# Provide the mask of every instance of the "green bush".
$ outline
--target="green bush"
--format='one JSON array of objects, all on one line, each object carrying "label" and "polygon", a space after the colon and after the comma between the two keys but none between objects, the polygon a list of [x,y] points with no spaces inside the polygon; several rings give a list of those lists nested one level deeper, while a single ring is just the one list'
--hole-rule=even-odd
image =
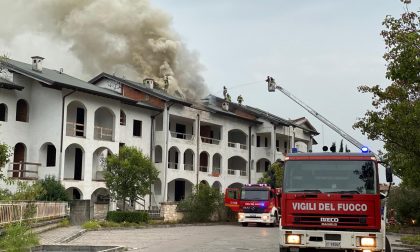
[{"label": "green bush", "polygon": [[414,235],[412,236],[405,236],[401,237],[401,241],[404,243],[408,243],[407,244],[420,246],[420,235]]},{"label": "green bush", "polygon": [[130,212],[126,211],[109,211],[107,214],[106,220],[113,222],[120,223],[124,222],[133,223],[147,223],[149,220],[149,216],[147,212],[139,211]]},{"label": "green bush", "polygon": [[388,204],[389,212],[395,211],[395,217],[398,222],[404,225],[408,224],[409,225],[420,225],[420,189],[409,188],[405,186],[400,186],[398,187],[393,187],[391,190]]},{"label": "green bush", "polygon": [[206,184],[199,184],[195,189],[192,195],[187,198],[179,203],[177,209],[184,213],[184,221],[189,222],[207,222],[211,220],[212,215],[216,213],[223,203],[222,196],[218,189],[212,188]]},{"label": "green bush", "polygon": [[43,179],[36,182],[42,189],[41,194],[37,195],[36,199],[42,201],[66,201],[70,200],[64,186],[53,176],[48,176]]},{"label": "green bush", "polygon": [[32,247],[39,244],[39,240],[36,234],[31,232],[30,228],[26,224],[22,223],[16,223],[8,225],[5,229],[5,233],[0,237],[0,249],[7,251],[28,251],[30,247]]},{"label": "green bush", "polygon": [[59,222],[59,227],[65,227],[70,226],[70,220],[67,218],[64,219]]},{"label": "green bush", "polygon": [[101,227],[98,221],[96,220],[90,220],[82,224],[82,228],[89,230],[96,230],[100,228]]}]

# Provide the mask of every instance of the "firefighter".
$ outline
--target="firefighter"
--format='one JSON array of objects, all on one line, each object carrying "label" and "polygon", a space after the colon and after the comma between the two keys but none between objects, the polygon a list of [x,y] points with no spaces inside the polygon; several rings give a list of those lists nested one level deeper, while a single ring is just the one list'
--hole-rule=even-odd
[{"label": "firefighter", "polygon": [[237,99],[237,100],[240,106],[241,104],[242,106],[243,98],[240,94]]},{"label": "firefighter", "polygon": [[226,94],[225,101],[227,102],[231,102],[231,97],[227,92]]}]

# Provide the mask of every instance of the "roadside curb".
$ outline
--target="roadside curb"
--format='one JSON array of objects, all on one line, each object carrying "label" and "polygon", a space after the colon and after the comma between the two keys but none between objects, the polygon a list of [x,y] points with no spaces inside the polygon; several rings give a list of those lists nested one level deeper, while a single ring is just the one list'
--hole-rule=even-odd
[{"label": "roadside curb", "polygon": [[113,230],[124,230],[143,229],[164,228],[186,227],[193,226],[207,226],[228,225],[238,225],[237,223],[229,222],[219,222],[215,223],[187,223],[167,224],[159,224],[149,225],[130,227],[105,227],[97,229],[87,230],[85,231],[94,231]]},{"label": "roadside curb", "polygon": [[83,229],[73,234],[68,237],[63,238],[63,239],[58,241],[57,243],[60,244],[67,243],[81,236],[89,230]]}]

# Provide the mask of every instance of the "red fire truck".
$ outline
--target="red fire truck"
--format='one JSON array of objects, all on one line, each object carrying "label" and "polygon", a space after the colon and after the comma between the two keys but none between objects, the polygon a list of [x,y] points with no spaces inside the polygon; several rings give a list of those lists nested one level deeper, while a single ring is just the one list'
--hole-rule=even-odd
[{"label": "red fire truck", "polygon": [[280,194],[281,192],[279,188],[272,188],[266,184],[245,184],[241,189],[237,188],[230,188],[226,189],[225,198],[225,205],[231,208],[233,212],[238,212],[238,221],[244,226],[248,226],[248,223],[267,224],[274,226],[278,225],[280,213]]},{"label": "red fire truck", "polygon": [[[385,198],[380,194],[379,189],[378,162],[372,153],[325,153],[293,153],[288,155],[285,160],[285,165],[283,187],[281,199],[280,251],[297,251],[309,248],[314,249],[328,249],[358,251],[390,251],[390,247],[385,235],[385,216],[381,212],[381,199]],[[392,171],[387,167],[387,181],[392,180]]]}]

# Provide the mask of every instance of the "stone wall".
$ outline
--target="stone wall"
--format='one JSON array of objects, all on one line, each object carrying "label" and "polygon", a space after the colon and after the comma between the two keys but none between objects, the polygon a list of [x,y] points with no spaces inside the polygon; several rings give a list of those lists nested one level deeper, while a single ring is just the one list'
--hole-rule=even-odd
[{"label": "stone wall", "polygon": [[103,220],[105,219],[109,208],[109,204],[99,204],[95,203],[94,206],[94,215],[93,217],[94,219]]},{"label": "stone wall", "polygon": [[177,202],[162,202],[161,205],[161,213],[160,211],[161,217],[163,217],[165,222],[174,222],[179,221],[183,219],[183,213],[176,210],[177,206]]}]

